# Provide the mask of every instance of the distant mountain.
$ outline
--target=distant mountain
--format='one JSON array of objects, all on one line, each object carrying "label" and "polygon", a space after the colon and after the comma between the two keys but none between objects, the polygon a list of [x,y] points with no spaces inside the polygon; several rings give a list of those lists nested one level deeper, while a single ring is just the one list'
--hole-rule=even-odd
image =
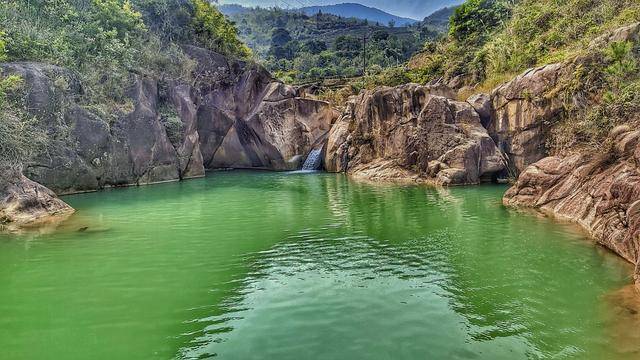
[{"label": "distant mountain", "polygon": [[413,19],[396,16],[378,9],[355,3],[342,3],[334,5],[314,6],[305,7],[297,9],[305,14],[310,16],[318,14],[319,12],[339,16],[346,18],[355,18],[369,21],[375,23],[386,25],[392,22],[399,27],[410,25],[417,23],[418,21]]},{"label": "distant mountain", "polygon": [[[362,5],[375,8],[397,16],[419,20],[422,19],[436,11],[445,7],[460,5],[465,0],[341,0],[343,1],[356,2]],[[276,6],[288,8],[311,6],[333,5],[341,1],[339,0],[240,0],[219,0],[219,4],[239,4],[248,7],[253,7],[257,6],[265,8]]]},{"label": "distant mountain", "polygon": [[446,7],[435,12],[428,16],[421,22],[421,26],[425,26],[433,28],[438,30],[442,32],[447,32],[449,27],[449,23],[450,19],[454,12],[457,6],[453,6],[449,7]]},{"label": "distant mountain", "polygon": [[222,4],[224,5],[219,5],[218,8],[224,15],[231,16],[242,14],[247,12],[251,10],[250,9],[237,4]]}]

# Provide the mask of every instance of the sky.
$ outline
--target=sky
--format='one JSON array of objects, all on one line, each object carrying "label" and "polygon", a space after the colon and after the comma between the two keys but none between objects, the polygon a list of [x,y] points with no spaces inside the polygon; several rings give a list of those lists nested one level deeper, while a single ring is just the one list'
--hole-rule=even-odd
[{"label": "sky", "polygon": [[464,0],[218,0],[222,4],[238,4],[246,6],[259,6],[264,7],[277,6],[285,8],[292,7],[296,8],[305,6],[318,5],[327,5],[347,2],[358,3],[368,6],[377,8],[395,15],[421,20],[425,17],[437,10],[443,7],[459,4]]}]

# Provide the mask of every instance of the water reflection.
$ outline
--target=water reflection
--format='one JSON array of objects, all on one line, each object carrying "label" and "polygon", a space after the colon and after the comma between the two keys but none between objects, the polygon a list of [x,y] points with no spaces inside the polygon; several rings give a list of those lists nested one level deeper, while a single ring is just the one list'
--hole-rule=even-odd
[{"label": "water reflection", "polygon": [[541,358],[622,359],[636,352],[630,345],[637,338],[617,341],[615,334],[633,334],[628,329],[637,326],[626,306],[612,307],[606,296],[629,281],[630,268],[614,256],[599,250],[572,228],[534,216],[508,211],[499,203],[503,187],[474,187],[437,190],[421,187],[368,184],[350,181],[337,174],[212,173],[207,179],[65,197],[79,212],[63,227],[51,233],[0,236],[0,346],[6,358],[157,358],[292,359],[344,358],[355,359],[512,359]]},{"label": "water reflection", "polygon": [[[312,197],[305,199],[330,210],[330,215],[315,226],[286,237],[270,250],[254,254],[250,261],[252,270],[242,281],[242,289],[225,301],[225,312],[211,319],[215,323],[181,352],[181,357],[192,358],[215,354],[224,358],[415,358],[427,355],[437,358],[570,358],[578,356],[596,359],[612,351],[611,339],[600,328],[604,310],[600,296],[625,276],[619,261],[596,251],[573,229],[555,224],[548,220],[507,211],[500,204],[500,188],[435,190],[421,187],[373,186],[328,175],[304,179],[304,191]],[[325,348],[332,343],[334,350]]]}]

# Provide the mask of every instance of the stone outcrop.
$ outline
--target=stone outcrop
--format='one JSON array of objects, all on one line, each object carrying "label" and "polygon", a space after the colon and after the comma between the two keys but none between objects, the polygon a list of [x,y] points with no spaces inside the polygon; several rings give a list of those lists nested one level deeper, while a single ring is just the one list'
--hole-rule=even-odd
[{"label": "stone outcrop", "polygon": [[598,242],[636,265],[636,281],[640,280],[640,268],[639,264],[640,250],[640,132],[627,126],[622,126],[613,130],[610,136],[612,146],[596,156],[588,154],[578,154],[566,157],[548,157],[528,167],[520,176],[516,183],[505,195],[504,202],[507,206],[535,208],[561,219],[576,222],[589,231]]},{"label": "stone outcrop", "polygon": [[167,83],[134,74],[125,99],[132,105],[115,114],[104,114],[82,104],[83,87],[71,71],[51,65],[34,63],[18,63],[0,64],[2,74],[18,74],[24,79],[26,90],[25,106],[48,132],[51,144],[24,168],[27,177],[61,194],[95,190],[107,187],[146,184],[203,176],[206,170],[220,168],[257,168],[275,170],[290,170],[298,168],[314,144],[328,132],[337,115],[328,103],[300,97],[297,89],[274,80],[265,69],[257,65],[236,61],[197,47],[185,47],[185,52],[198,62],[194,75],[195,84]]},{"label": "stone outcrop", "polygon": [[445,185],[475,184],[498,176],[505,168],[505,162],[499,150],[481,123],[480,116],[469,103],[450,100],[451,91],[446,88],[411,84],[393,88],[380,88],[373,91],[367,91],[351,99],[344,113],[331,130],[326,146],[325,165],[328,171],[345,172],[353,176],[370,179],[413,181]]},{"label": "stone outcrop", "polygon": [[619,41],[640,41],[640,23],[636,23],[608,33],[594,40],[586,54],[562,63],[548,65],[528,70],[514,79],[494,89],[490,95],[490,115],[487,115],[487,95],[476,96],[468,100],[482,116],[484,124],[500,149],[508,156],[513,173],[519,173],[531,164],[549,155],[547,143],[551,129],[566,113],[568,109],[584,109],[600,101],[600,93],[591,93],[588,87],[579,90],[571,88],[576,82],[588,85],[589,81],[581,77],[588,77],[591,68],[604,66],[597,52],[607,47],[609,43]]},{"label": "stone outcrop", "polygon": [[0,229],[16,230],[20,227],[35,225],[53,221],[61,220],[71,215],[74,211],[71,207],[58,198],[52,191],[39,184],[28,179],[18,170],[4,168],[0,170]]},{"label": "stone outcrop", "polygon": [[[636,266],[636,284],[640,284],[640,134],[636,125],[620,126],[614,129],[600,149],[574,148],[570,155],[546,157],[548,153],[545,147],[548,134],[567,107],[577,109],[585,109],[600,102],[603,89],[593,86],[585,91],[565,91],[572,82],[588,83],[590,68],[606,66],[598,52],[614,41],[627,41],[640,42],[640,22],[605,34],[592,42],[586,55],[564,63],[551,65],[531,70],[493,91],[491,95],[494,111],[489,128],[491,134],[510,157],[511,162],[521,173],[515,185],[505,194],[504,202],[507,206],[533,208],[560,219],[577,223],[589,232],[598,243],[608,248]],[[627,114],[631,118],[619,120],[632,122],[633,114]]]},{"label": "stone outcrop", "polygon": [[485,121],[490,134],[500,148],[510,158],[510,165],[518,172],[522,171],[525,167],[547,155],[546,142],[552,124],[559,121],[564,111],[564,101],[558,96],[550,96],[551,91],[557,88],[560,82],[570,75],[569,67],[563,64],[554,64],[529,70],[507,83],[495,89],[491,95],[493,112],[491,121]]}]

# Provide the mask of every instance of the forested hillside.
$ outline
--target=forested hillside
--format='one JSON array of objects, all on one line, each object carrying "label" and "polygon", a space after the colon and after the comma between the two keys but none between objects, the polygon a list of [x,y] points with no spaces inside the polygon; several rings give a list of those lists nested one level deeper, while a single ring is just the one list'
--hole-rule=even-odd
[{"label": "forested hillside", "polygon": [[355,3],[341,3],[341,4],[318,6],[307,6],[297,10],[309,16],[313,16],[319,13],[324,13],[331,14],[345,18],[355,18],[381,24],[387,24],[394,28],[394,26],[403,27],[417,23],[419,21],[409,18],[402,17],[387,13],[381,10]]},{"label": "forested hillside", "polygon": [[329,14],[318,14],[311,16],[299,12],[277,9],[222,7],[223,12],[228,10],[228,17],[237,24],[241,38],[245,41],[263,63],[281,79],[291,82],[297,82],[333,76],[356,76],[362,74],[364,65],[363,56],[363,46],[366,36],[367,72],[378,73],[383,69],[405,63],[428,40],[436,40],[443,32],[442,21],[434,21],[434,25],[422,23],[406,27],[390,27],[386,24],[381,24],[353,18],[344,18]]}]

